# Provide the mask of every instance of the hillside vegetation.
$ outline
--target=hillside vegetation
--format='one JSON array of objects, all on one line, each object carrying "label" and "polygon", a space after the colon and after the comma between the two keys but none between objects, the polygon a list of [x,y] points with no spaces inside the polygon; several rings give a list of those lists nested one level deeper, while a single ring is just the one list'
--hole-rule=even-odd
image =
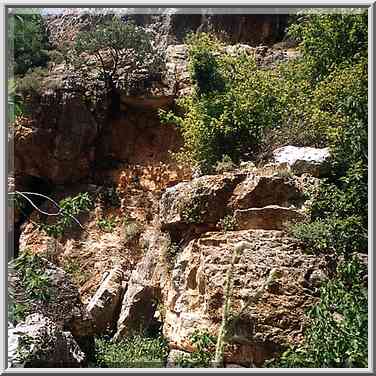
[{"label": "hillside vegetation", "polygon": [[[263,163],[275,148],[287,145],[329,148],[331,157],[328,171],[315,190],[309,193],[308,221],[290,225],[287,233],[299,241],[306,253],[333,261],[329,279],[325,280],[318,291],[319,302],[308,310],[303,343],[288,347],[282,354],[266,361],[263,366],[279,368],[368,367],[368,303],[367,271],[358,254],[367,254],[368,240],[368,36],[367,13],[322,14],[313,12],[298,15],[289,26],[286,38],[297,42],[297,57],[268,65],[260,64],[255,55],[240,51],[234,54],[227,53],[225,44],[212,33],[192,33],[187,36],[188,66],[192,90],[177,99],[172,107],[159,109],[158,116],[164,126],[174,124],[181,134],[183,143],[181,149],[173,154],[176,163],[187,166],[199,175],[213,175],[237,169],[245,162]],[[135,77],[160,74],[164,68],[160,51],[156,50],[150,33],[132,23],[124,24],[118,17],[99,25],[94,31],[79,31],[73,46],[51,47],[42,17],[37,14],[13,17],[14,31],[14,76],[9,86],[9,109],[13,114],[12,125],[16,130],[31,118],[32,98],[51,88],[48,78],[54,67],[62,65],[70,71],[69,89],[77,93],[96,119],[101,119],[99,130],[106,126],[104,119],[117,119],[121,111],[120,97],[130,94]],[[137,356],[148,362],[163,364],[168,354],[167,343],[158,329],[156,335],[145,334],[127,338],[117,343],[98,336],[96,342],[98,365],[105,367],[127,363]],[[72,217],[90,212],[98,202],[109,212],[124,214],[120,209],[122,200],[130,191],[115,191],[113,187],[100,194],[83,193],[60,200],[61,216],[54,222],[41,215],[37,228],[54,239],[62,239],[66,230],[77,225]],[[127,218],[103,217],[97,218],[97,227],[103,232],[112,233],[119,223],[130,233],[124,244],[131,243],[152,221],[140,224]],[[196,344],[206,338],[205,346],[198,346],[191,356],[178,358],[182,367],[190,367],[196,361],[209,367],[215,348],[213,337],[197,335]],[[184,239],[181,243],[171,242],[166,257],[171,269]],[[233,217],[222,218],[223,231],[233,231]],[[194,205],[186,213],[192,223],[200,223]],[[22,268],[23,283],[28,287],[27,274]],[[17,304],[17,317],[26,313]],[[24,197],[17,196],[18,204],[22,209],[22,201]],[[99,111],[107,111],[104,117],[97,116]],[[126,182],[128,186],[139,181]]]}]

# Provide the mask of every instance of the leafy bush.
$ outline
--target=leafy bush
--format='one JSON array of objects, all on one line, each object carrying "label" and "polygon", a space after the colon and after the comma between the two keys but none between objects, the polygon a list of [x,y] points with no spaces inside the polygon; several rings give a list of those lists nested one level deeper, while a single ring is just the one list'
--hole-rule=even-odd
[{"label": "leafy bush", "polygon": [[49,71],[45,68],[37,67],[27,72],[24,76],[16,78],[16,87],[17,93],[19,93],[22,97],[26,97],[30,94],[40,94],[44,86],[44,79],[49,76]]},{"label": "leafy bush", "polygon": [[10,17],[10,30],[9,34],[11,50],[11,65],[13,65],[15,75],[24,75],[29,69],[37,67],[45,67],[48,60],[47,50],[50,48],[46,26],[42,17],[40,14],[15,14]]},{"label": "leafy bush", "polygon": [[[20,281],[21,286],[24,293],[26,302],[34,300],[47,301],[49,300],[51,291],[50,280],[48,276],[44,271],[45,267],[42,259],[36,255],[26,250],[11,263],[14,268]],[[14,308],[14,313],[23,314],[27,311],[27,305],[23,307],[15,305]]]},{"label": "leafy bush", "polygon": [[234,170],[236,166],[232,161],[230,157],[226,155],[223,155],[222,160],[217,162],[215,166],[215,172],[218,174],[229,171]]},{"label": "leafy bush", "polygon": [[316,10],[310,13],[302,15],[299,22],[290,26],[289,30],[289,34],[300,42],[300,47],[307,65],[306,73],[314,80],[319,80],[326,76],[335,66],[351,63],[367,55],[368,32],[367,27],[367,12],[363,12],[359,14],[346,10],[342,13],[324,14]]},{"label": "leafy bush", "polygon": [[224,77],[222,77],[219,67],[219,62],[215,55],[219,53],[220,46],[221,46],[220,42],[207,34],[201,33],[203,34],[190,34],[187,38],[188,50],[190,58],[189,65],[190,76],[194,83],[196,83],[196,88],[198,95],[204,94],[208,94],[211,92],[219,91],[220,92],[224,90],[225,86]]},{"label": "leafy bush", "polygon": [[[221,160],[225,154],[236,164],[242,156],[249,156],[256,151],[257,147],[263,136],[265,129],[272,126],[279,121],[280,117],[277,95],[278,80],[275,71],[258,69],[254,59],[245,55],[238,57],[214,53],[221,48],[215,40],[211,40],[206,34],[199,34],[194,38],[189,39],[189,58],[195,89],[192,95],[181,98],[178,103],[183,113],[182,117],[170,112],[161,111],[160,115],[163,122],[174,123],[180,127],[184,140],[184,148],[183,157],[195,165],[199,166],[203,172],[210,172],[217,161]],[[212,51],[208,63],[203,58],[208,56],[209,47]]]},{"label": "leafy bush", "polygon": [[24,303],[17,303],[12,302],[8,303],[8,321],[14,324],[15,325],[20,322],[24,321],[29,311],[29,307],[28,304]]},{"label": "leafy bush", "polygon": [[313,368],[332,367],[368,367],[368,342],[367,288],[364,286],[363,277],[366,271],[357,258],[353,258],[339,265],[337,278],[326,282],[321,288],[321,302],[309,311],[310,324],[305,334],[305,341],[302,346],[288,349],[278,361],[268,365],[273,367],[292,368],[309,367]]},{"label": "leafy bush", "polygon": [[64,234],[64,231],[72,226],[72,224],[77,222],[73,218],[80,214],[89,210],[93,205],[92,199],[90,197],[88,192],[84,192],[86,193],[81,193],[73,197],[68,197],[60,201],[59,205],[62,210],[61,215],[53,224],[46,223],[39,223],[38,227],[45,232],[47,235],[55,237],[55,238],[60,237]]},{"label": "leafy bush", "polygon": [[166,341],[163,337],[154,338],[150,338],[139,336],[135,336],[131,337],[127,337],[117,342],[111,342],[103,338],[97,338],[95,341],[97,365],[102,368],[151,368],[164,367],[168,353],[168,346]]},{"label": "leafy bush", "polygon": [[143,228],[141,224],[136,221],[130,221],[132,220],[125,219],[123,223],[123,227],[124,233],[123,238],[124,236],[124,242],[129,242],[137,238],[141,233]]},{"label": "leafy bush", "polygon": [[302,224],[297,224],[292,227],[292,234],[297,238],[303,241],[308,249],[309,250],[315,253],[326,253],[349,254],[357,251],[364,252],[367,247],[367,237],[364,231],[360,218],[356,216],[351,216],[344,219],[330,217],[323,219],[318,219],[310,223]]},{"label": "leafy bush", "polygon": [[196,330],[190,337],[192,344],[196,350],[188,355],[182,355],[176,358],[176,366],[183,368],[208,368],[212,366],[213,358],[214,360],[216,341],[217,341],[216,337],[212,335],[206,330]]}]

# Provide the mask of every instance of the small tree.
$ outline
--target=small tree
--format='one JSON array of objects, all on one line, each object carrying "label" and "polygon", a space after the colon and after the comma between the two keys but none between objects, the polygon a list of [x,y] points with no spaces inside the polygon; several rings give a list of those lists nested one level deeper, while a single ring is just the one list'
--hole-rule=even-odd
[{"label": "small tree", "polygon": [[130,22],[122,22],[118,17],[114,16],[110,21],[100,25],[93,31],[81,31],[76,37],[73,49],[68,55],[75,69],[80,73],[86,74],[89,71],[97,70],[97,84],[103,87],[107,95],[116,95],[119,89],[128,89],[131,83],[133,74],[141,71],[142,68],[149,72],[155,65],[158,56],[153,46],[151,35],[144,29]]}]

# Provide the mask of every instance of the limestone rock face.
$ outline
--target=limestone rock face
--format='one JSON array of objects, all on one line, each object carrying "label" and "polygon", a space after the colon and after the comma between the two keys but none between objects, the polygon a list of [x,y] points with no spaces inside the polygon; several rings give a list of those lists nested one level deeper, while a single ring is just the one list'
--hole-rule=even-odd
[{"label": "limestone rock face", "polygon": [[[45,95],[38,104],[34,105],[33,114],[34,120],[31,126],[18,126],[15,130],[11,141],[14,141],[14,164],[15,172],[20,175],[27,175],[39,177],[56,184],[72,183],[89,176],[90,164],[94,159],[94,142],[98,131],[96,122],[91,113],[79,99],[68,95],[60,97],[55,93]],[[53,99],[56,102],[50,103]]]},{"label": "limestone rock face", "polygon": [[231,296],[231,310],[238,313],[241,308],[258,287],[264,283],[271,269],[275,268],[281,275],[268,289],[257,303],[249,306],[232,328],[232,337],[230,349],[226,353],[226,362],[249,366],[253,364],[259,365],[289,344],[298,343],[302,338],[302,330],[305,319],[304,311],[316,301],[316,287],[310,285],[309,276],[315,271],[324,270],[325,262],[320,257],[304,254],[294,241],[280,231],[247,230],[241,231],[207,233],[198,239],[193,240],[178,254],[171,277],[171,282],[167,297],[164,302],[167,311],[163,329],[166,337],[177,344],[180,349],[184,350],[187,339],[197,329],[207,329],[213,334],[217,333],[221,323],[226,272],[231,262],[232,252],[237,243],[244,240],[250,244],[249,249],[245,249],[236,262],[234,268],[234,286]]},{"label": "limestone rock face", "polygon": [[25,321],[12,328],[8,328],[8,340],[9,344],[8,351],[8,367],[15,367],[19,368],[26,367],[48,367],[52,368],[57,367],[83,367],[86,362],[86,357],[80,348],[70,332],[64,331],[51,321],[51,320],[40,314],[36,313],[28,316]]},{"label": "limestone rock face", "polygon": [[327,163],[330,157],[329,149],[327,148],[298,147],[294,146],[284,146],[273,151],[273,161],[277,163],[288,163],[293,173],[297,175],[301,175],[304,173],[308,173],[316,177],[325,175],[327,168]]},{"label": "limestone rock face", "polygon": [[236,187],[230,201],[230,207],[236,209],[259,208],[270,205],[280,205],[278,206],[288,207],[292,205],[297,206],[303,201],[303,193],[301,189],[298,185],[295,179],[287,179],[283,177],[269,176],[261,176],[254,174],[250,174],[247,178]]},{"label": "limestone rock face", "polygon": [[117,266],[107,274],[96,293],[91,300],[86,308],[93,320],[96,332],[99,333],[103,332],[108,325],[112,326],[116,320],[116,315],[119,312],[122,295],[124,289],[122,285],[123,277],[123,272],[121,266]]},{"label": "limestone rock face", "polygon": [[236,228],[241,230],[250,229],[280,230],[286,229],[288,225],[302,221],[306,218],[300,211],[275,205],[271,205],[261,208],[252,208],[239,210],[235,210],[234,215],[236,224]]},{"label": "limestone rock face", "polygon": [[152,323],[157,306],[157,302],[161,300],[161,289],[164,287],[162,281],[166,280],[165,273],[165,267],[161,261],[160,254],[167,248],[169,243],[169,239],[166,235],[154,230],[150,230],[147,234],[149,241],[149,247],[147,253],[132,273],[122,302],[121,311],[117,326],[116,339],[129,334],[140,331],[140,329],[147,329]]},{"label": "limestone rock face", "polygon": [[232,194],[235,187],[246,175],[242,173],[237,174],[232,174],[205,176],[195,179],[190,182],[184,182],[167,189],[163,195],[160,202],[160,217],[162,229],[172,232],[185,230],[189,227],[202,226],[206,229],[214,226],[226,213],[226,204]]}]

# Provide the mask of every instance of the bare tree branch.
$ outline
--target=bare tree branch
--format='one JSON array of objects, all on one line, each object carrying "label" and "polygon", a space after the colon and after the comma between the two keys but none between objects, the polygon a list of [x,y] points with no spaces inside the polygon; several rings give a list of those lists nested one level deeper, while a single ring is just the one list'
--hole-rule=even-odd
[{"label": "bare tree branch", "polygon": [[[10,195],[19,195],[29,202],[31,206],[43,215],[52,216],[67,215],[77,223],[81,228],[82,229],[87,232],[87,231],[79,221],[74,216],[67,212],[62,208],[60,207],[58,203],[49,197],[39,193],[31,192],[25,192],[16,191],[12,192],[9,192]],[[42,197],[53,203],[60,210],[56,213],[49,213],[44,211],[36,206],[34,203],[27,195],[32,195]]]}]

